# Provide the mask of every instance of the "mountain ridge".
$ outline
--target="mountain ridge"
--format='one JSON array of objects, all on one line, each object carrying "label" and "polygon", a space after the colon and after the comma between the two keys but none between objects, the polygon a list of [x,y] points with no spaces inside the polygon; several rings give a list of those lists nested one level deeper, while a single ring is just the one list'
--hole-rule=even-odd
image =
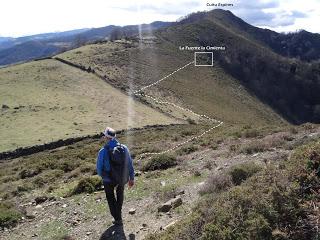
[{"label": "mountain ridge", "polygon": [[[139,25],[129,25],[121,27],[113,25],[103,27],[96,28],[72,30],[63,32],[38,34],[34,35],[15,38],[2,37],[0,40],[0,66],[10,65],[14,63],[23,62],[39,58],[48,57],[52,56],[58,53],[78,47],[90,42],[107,40],[114,31],[120,31],[121,36],[128,36],[138,35],[139,31]],[[152,31],[159,28],[168,26],[172,24],[172,22],[155,21],[149,24],[141,24],[141,31]]]},{"label": "mountain ridge", "polygon": [[[293,123],[300,123],[308,121],[315,122],[319,122],[320,99],[317,93],[320,89],[319,77],[320,65],[315,61],[309,62],[285,56],[258,40],[255,33],[261,31],[259,30],[251,34],[252,30],[244,32],[248,24],[231,14],[231,12],[220,10],[215,10],[205,13],[202,12],[189,16],[178,24],[165,29],[160,29],[157,33],[159,36],[174,45],[181,45],[190,44],[206,46],[225,45],[228,50],[214,52],[214,57],[218,64],[223,67],[226,71],[241,82],[247,88],[262,101],[270,105],[280,113],[288,120]],[[220,22],[221,18],[234,20],[238,23],[229,28],[228,24]],[[250,29],[258,29],[251,26]],[[316,44],[315,49],[319,50]],[[272,34],[272,31],[266,31]]]}]

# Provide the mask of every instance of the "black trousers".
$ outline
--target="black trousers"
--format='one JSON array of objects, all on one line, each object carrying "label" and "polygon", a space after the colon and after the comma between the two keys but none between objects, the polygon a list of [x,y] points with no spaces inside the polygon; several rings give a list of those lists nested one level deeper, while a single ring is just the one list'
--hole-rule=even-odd
[{"label": "black trousers", "polygon": [[118,185],[116,185],[112,183],[104,183],[104,188],[109,207],[110,211],[111,214],[116,221],[122,220],[122,208],[124,197],[124,186]]}]

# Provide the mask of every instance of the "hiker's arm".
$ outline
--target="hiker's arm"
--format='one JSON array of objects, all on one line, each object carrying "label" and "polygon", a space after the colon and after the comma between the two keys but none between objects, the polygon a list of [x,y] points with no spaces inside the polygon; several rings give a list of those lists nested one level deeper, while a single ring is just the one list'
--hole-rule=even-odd
[{"label": "hiker's arm", "polygon": [[129,150],[127,149],[128,162],[129,166],[129,176],[130,180],[134,181],[132,180],[134,180],[134,177],[135,173],[134,172],[133,161],[130,154]]},{"label": "hiker's arm", "polygon": [[96,165],[97,174],[102,177],[103,175],[103,161],[104,149],[101,149],[98,154]]}]

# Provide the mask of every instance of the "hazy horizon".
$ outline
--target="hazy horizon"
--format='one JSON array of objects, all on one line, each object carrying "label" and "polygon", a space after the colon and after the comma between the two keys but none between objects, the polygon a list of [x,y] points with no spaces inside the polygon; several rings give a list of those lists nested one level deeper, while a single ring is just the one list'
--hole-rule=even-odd
[{"label": "hazy horizon", "polygon": [[215,8],[219,8],[232,11],[234,14],[250,24],[258,27],[265,28],[279,32],[292,32],[303,29],[315,33],[320,33],[320,14],[320,1],[314,0],[310,0],[308,4],[301,5],[301,1],[297,0],[231,0],[227,3],[234,5],[230,7],[213,7],[208,5],[218,4],[218,1],[188,0],[178,0],[173,3],[166,0],[154,1],[151,3],[145,0],[139,0],[134,3],[128,0],[124,0],[112,3],[101,0],[90,0],[66,1],[58,0],[54,2],[35,0],[26,1],[16,0],[6,0],[1,5],[2,12],[0,16],[0,37],[18,37],[49,33],[70,31],[79,29],[104,27],[110,25],[122,26],[149,23],[156,21],[172,22],[190,13],[200,11],[209,11]]}]

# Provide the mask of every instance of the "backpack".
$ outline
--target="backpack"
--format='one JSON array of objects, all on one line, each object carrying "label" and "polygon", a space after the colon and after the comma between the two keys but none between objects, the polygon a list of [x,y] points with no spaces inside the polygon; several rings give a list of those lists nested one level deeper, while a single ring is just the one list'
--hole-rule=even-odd
[{"label": "backpack", "polygon": [[129,180],[128,159],[126,150],[124,146],[118,143],[116,147],[107,149],[108,150],[110,167],[110,178],[112,182],[113,183],[117,185],[125,185]]}]

